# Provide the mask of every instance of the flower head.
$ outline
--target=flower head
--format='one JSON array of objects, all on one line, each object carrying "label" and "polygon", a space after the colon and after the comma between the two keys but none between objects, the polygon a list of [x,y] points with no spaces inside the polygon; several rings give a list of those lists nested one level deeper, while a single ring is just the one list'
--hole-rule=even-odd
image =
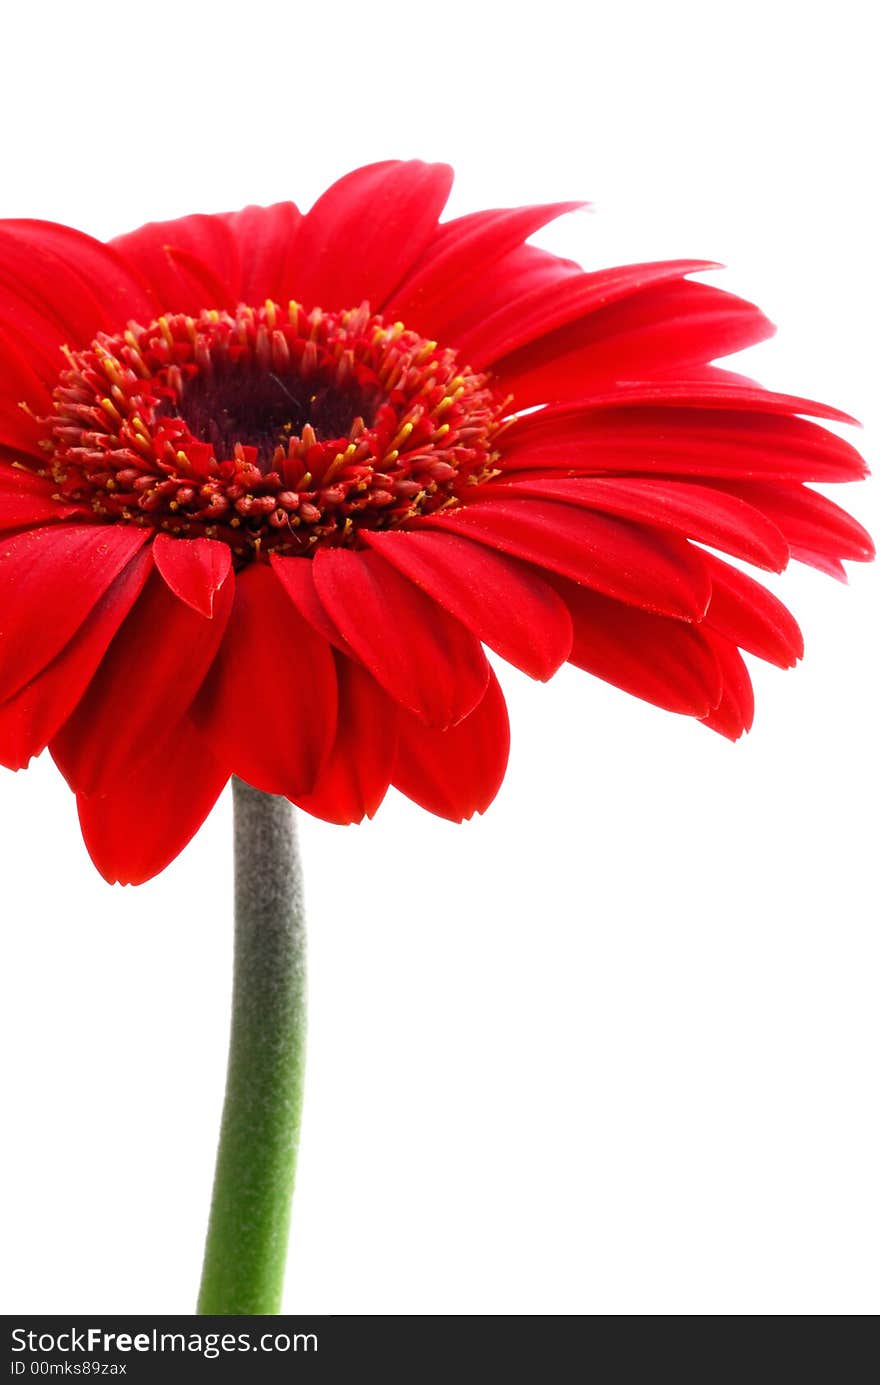
[{"label": "flower head", "polygon": [[752,304],[688,277],[713,265],[684,260],[590,272],[527,244],[528,236],[575,204],[494,210],[439,222],[452,177],[445,166],[389,162],[357,170],[331,187],[305,216],[292,203],[149,225],[105,245],[59,224],[0,222],[0,762],[17,769],[47,746],[77,795],[85,840],[106,878],[140,882],[165,867],[200,825],[231,773],[335,823],[374,814],[391,783],[429,810],[457,821],[487,807],[504,776],[509,739],[505,703],[482,647],[545,680],[565,661],[734,739],[752,723],[752,691],[741,650],[787,667],[803,652],[797,623],[772,594],[719,554],[776,572],[793,557],[841,576],[841,560],[872,556],[866,531],[807,483],[857,480],[866,470],[853,446],[811,419],[852,421],[829,407],[767,390],[710,364],[773,330]]}]

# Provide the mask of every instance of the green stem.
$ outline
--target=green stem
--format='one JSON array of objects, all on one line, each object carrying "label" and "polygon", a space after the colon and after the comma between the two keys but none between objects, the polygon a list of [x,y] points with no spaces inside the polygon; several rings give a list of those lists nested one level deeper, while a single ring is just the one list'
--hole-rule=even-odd
[{"label": "green stem", "polygon": [[233,778],[235,881],[235,952],[232,1015],[226,1089],[198,1309],[199,1314],[269,1315],[280,1311],[302,1100],[305,1036],[305,934],[301,872],[292,807],[285,799],[262,793]]}]

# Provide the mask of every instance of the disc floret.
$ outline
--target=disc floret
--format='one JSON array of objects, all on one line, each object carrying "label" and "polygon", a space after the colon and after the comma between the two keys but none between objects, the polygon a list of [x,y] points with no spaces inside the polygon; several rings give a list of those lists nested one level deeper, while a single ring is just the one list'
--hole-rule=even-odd
[{"label": "disc floret", "polygon": [[145,328],[131,322],[121,335],[100,334],[85,351],[64,350],[68,364],[53,394],[54,414],[45,420],[47,465],[61,498],[100,521],[148,525],[174,535],[226,540],[242,561],[266,549],[308,554],[318,545],[356,545],[359,529],[394,529],[417,517],[459,504],[463,490],[496,475],[494,443],[504,409],[485,376],[460,365],[455,352],[371,313],[368,306],[331,313],[290,302],[285,310],[271,300],[262,306],[164,315]]}]

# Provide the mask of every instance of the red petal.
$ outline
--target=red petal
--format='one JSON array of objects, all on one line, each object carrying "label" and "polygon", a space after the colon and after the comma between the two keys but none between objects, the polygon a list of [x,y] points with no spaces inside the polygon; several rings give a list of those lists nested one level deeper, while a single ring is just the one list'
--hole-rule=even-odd
[{"label": "red petal", "polygon": [[294,797],[311,791],[332,747],[337,715],[336,677],[331,652],[325,641],[300,617],[268,564],[253,564],[237,575],[235,603],[220,653],[191,713],[228,769],[261,791]]},{"label": "red petal", "polygon": [[554,285],[540,287],[525,296],[516,295],[488,318],[475,321],[470,331],[461,335],[456,343],[463,358],[477,368],[485,368],[502,357],[569,323],[581,322],[591,314],[638,294],[655,285],[681,281],[687,274],[719,267],[711,262],[683,260],[629,265],[581,274],[575,279],[567,277]]},{"label": "red petal", "polygon": [[773,327],[754,305],[710,286],[688,281],[651,287],[619,303],[590,314],[585,320],[560,328],[498,362],[494,372],[501,393],[513,392],[518,409],[546,402],[578,399],[618,380],[639,379],[703,364],[771,336]]},{"label": "red petal", "polygon": [[798,546],[793,546],[791,550],[792,558],[804,564],[812,567],[834,578],[844,584],[848,583],[848,574],[840,561],[829,556],[825,553],[818,553],[812,550]]},{"label": "red petal", "polygon": [[474,711],[455,727],[442,731],[427,728],[415,718],[403,712],[400,717],[400,738],[393,780],[395,787],[421,806],[435,814],[455,822],[460,822],[486,810],[499,790],[507,767],[510,739],[506,705],[495,675],[491,672],[484,697]]},{"label": "red petal", "polygon": [[466,505],[459,510],[421,521],[426,526],[462,534],[585,584],[625,602],[664,614],[686,619],[699,619],[705,610],[711,590],[701,552],[680,538],[611,517],[546,500],[496,500]]},{"label": "red petal", "polygon": [[232,570],[231,551],[227,544],[208,539],[182,539],[159,533],[153,542],[152,551],[156,566],[171,591],[195,611],[207,618],[212,618],[216,596]]},{"label": "red petal", "polygon": [[355,307],[366,299],[377,313],[427,245],[448,196],[453,171],[443,164],[389,161],[360,168],[338,180],[318,200],[302,222],[295,242],[295,296],[307,306],[328,310]]},{"label": "red petal", "polygon": [[478,640],[461,624],[375,553],[338,549],[322,549],[313,560],[315,582],[322,604],[354,652],[393,699],[430,725],[442,727],[454,724],[467,715],[484,695],[489,669]]},{"label": "red petal", "polygon": [[71,346],[87,345],[99,329],[118,331],[133,317],[148,323],[155,314],[155,305],[140,278],[114,248],[62,224],[30,219],[0,221],[0,273],[6,279],[11,272],[18,293],[63,327],[63,339]]},{"label": "red petal", "polygon": [[339,693],[339,707],[336,734],[331,753],[321,771],[313,793],[296,799],[298,806],[315,816],[340,825],[352,824],[374,815],[386,794],[395,760],[398,732],[398,709],[362,665],[337,654],[335,660]]},{"label": "red petal", "polygon": [[441,320],[442,328],[432,322],[433,334],[457,349],[479,321],[507,308],[512,298],[529,298],[546,293],[556,293],[564,283],[573,284],[580,280],[584,272],[581,266],[531,245],[522,245],[504,257],[491,269],[487,269],[467,295],[451,295],[450,305],[457,304],[460,310],[454,319],[444,316]]},{"label": "red petal", "polygon": [[[224,216],[195,214],[169,221],[149,223],[109,242],[129,264],[133,265],[150,287],[161,312],[197,313],[204,308],[234,308],[239,300],[240,266],[238,243]],[[214,294],[221,285],[224,291],[222,301],[206,301],[206,273]]]},{"label": "red petal", "polygon": [[784,668],[793,666],[803,654],[803,638],[794,617],[776,597],[752,578],[707,553],[706,558],[712,581],[712,596],[705,620],[705,625],[741,648],[767,661]]},{"label": "red petal", "polygon": [[501,262],[529,236],[554,219],[585,204],[568,202],[480,212],[445,223],[437,229],[422,258],[385,305],[385,314],[398,317],[415,330],[446,339],[446,329],[462,313],[473,309],[474,297],[486,275],[494,273]]},{"label": "red petal", "polygon": [[720,670],[712,648],[699,627],[647,613],[566,581],[559,586],[574,619],[574,640],[570,663],[633,695],[672,712],[701,717],[720,701],[722,690]]},{"label": "red petal", "polygon": [[[58,380],[59,373],[67,365],[61,349],[71,333],[48,311],[39,309],[5,285],[0,284],[0,328],[6,338],[27,362],[28,366],[39,378],[44,389],[50,390]],[[39,405],[42,394],[33,395],[29,393],[25,401],[32,407]],[[7,396],[7,403],[11,403],[8,381],[4,381],[4,391]],[[65,272],[63,266],[58,265],[57,273],[62,276]],[[83,334],[77,330],[75,334],[77,340],[81,340]]]},{"label": "red petal", "polygon": [[0,393],[0,445],[39,459],[40,465],[45,466],[45,454],[39,446],[45,437],[44,427],[37,422],[37,416],[48,414],[51,409],[51,396],[33,363],[29,361],[6,332],[0,326],[0,374],[3,378]]},{"label": "red petal", "polygon": [[213,755],[208,742],[189,722],[182,722],[167,735],[150,759],[126,777],[107,795],[100,797],[77,796],[80,824],[87,848],[95,866],[109,883],[140,884],[160,873],[182,851],[205,820],[228,779],[228,772]]},{"label": "red petal", "polygon": [[610,407],[665,406],[680,408],[714,409],[743,412],[763,412],[790,415],[802,414],[857,426],[857,420],[850,415],[818,401],[768,390],[752,381],[709,366],[696,378],[692,370],[687,379],[663,379],[641,382],[618,382],[612,389],[592,393],[577,406],[565,406],[548,409],[544,416],[571,414]]},{"label": "red petal", "polygon": [[303,218],[295,203],[283,202],[266,207],[249,206],[238,212],[223,216],[238,244],[241,262],[240,296],[248,304],[261,304],[268,298],[285,305],[293,293],[293,275],[292,251],[297,230]]},{"label": "red petal", "polygon": [[345,655],[356,658],[351,648],[341,635],[322,603],[315,584],[313,561],[299,557],[288,557],[270,554],[270,562],[279,581],[301,616],[323,637],[326,642]]},{"label": "red petal", "polygon": [[549,679],[569,655],[572,637],[571,622],[563,602],[538,574],[518,561],[453,534],[396,532],[380,534],[364,531],[364,537],[371,546],[499,654],[534,678]]},{"label": "red petal", "polygon": [[32,756],[40,753],[71,714],[85,691],[116,632],[142,590],[152,566],[149,549],[142,548],[132,559],[99,600],[71,641],[40,674],[0,707],[0,762],[13,770],[24,768]]},{"label": "red petal", "polygon": [[230,303],[231,293],[228,283],[191,252],[172,246],[165,246],[164,252],[172,269],[176,271],[182,283],[186,285],[186,296],[191,303],[199,303],[203,306]]},{"label": "red petal", "polygon": [[206,620],[170,592],[158,573],[153,572],[140,597],[117,634],[82,700],[51,746],[53,756],[73,789],[80,793],[99,796],[117,788],[126,777],[152,757],[169,727],[175,726],[186,714],[215,656],[227,622],[235,583],[229,580],[220,591],[212,620]]},{"label": "red petal", "polygon": [[100,598],[146,540],[147,534],[142,529],[126,526],[68,525],[30,530],[0,541],[0,700],[6,700],[39,674],[72,638]]},{"label": "red petal", "polygon": [[61,345],[84,346],[93,339],[99,329],[119,330],[133,316],[153,317],[154,311],[144,287],[113,250],[69,227],[33,220],[0,221],[0,363],[3,379],[3,399],[0,403],[0,441],[42,458],[38,444],[43,432],[18,405],[24,400],[34,414],[45,415],[51,410],[46,384],[51,390],[64,366]]},{"label": "red petal", "polygon": [[723,681],[723,693],[720,703],[701,720],[709,728],[734,741],[751,728],[754,715],[754,696],[749,674],[737,647],[707,630],[706,635],[712,642],[722,671]]},{"label": "red petal", "polygon": [[798,483],[774,482],[737,482],[725,481],[722,488],[724,493],[731,493],[768,515],[786,537],[795,556],[805,552],[815,561],[816,557],[835,560],[841,558],[859,561],[870,561],[874,556],[874,544],[869,534],[853,517],[829,499]]},{"label": "red petal", "polygon": [[76,513],[75,507],[53,499],[54,485],[51,481],[19,467],[9,466],[0,461],[0,531],[39,526],[66,519]]},{"label": "red petal", "polygon": [[493,491],[510,495],[518,493],[569,502],[667,529],[726,552],[768,570],[783,571],[789,559],[789,547],[779,528],[758,508],[735,497],[703,486],[665,479],[617,478],[541,478],[500,486],[487,486],[483,493],[488,499]]},{"label": "red petal", "polygon": [[643,406],[639,407],[541,411],[518,420],[504,439],[504,471],[563,467],[571,473],[590,474],[629,472],[767,479],[776,478],[821,481],[857,480],[866,474],[865,462],[850,444],[820,426],[803,419],[756,411]]}]

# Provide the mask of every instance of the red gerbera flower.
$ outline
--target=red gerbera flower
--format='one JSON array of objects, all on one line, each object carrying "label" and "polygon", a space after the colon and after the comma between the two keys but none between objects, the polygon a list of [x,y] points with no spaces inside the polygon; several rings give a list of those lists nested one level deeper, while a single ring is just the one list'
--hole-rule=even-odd
[{"label": "red gerbera flower", "polygon": [[736,739],[752,722],[752,692],[741,649],[786,667],[803,652],[797,623],[773,595],[709,549],[775,572],[793,557],[841,576],[841,558],[868,559],[871,539],[849,515],[804,483],[856,480],[866,468],[850,444],[803,415],[847,422],[839,411],[764,389],[708,363],[766,337],[773,328],[752,304],[687,277],[712,265],[679,260],[589,272],[526,243],[526,238],[575,203],[488,211],[438,223],[452,177],[445,166],[390,162],[359,169],[332,186],[305,216],[292,203],[149,225],[105,245],[61,225],[31,221],[0,222],[0,761],[17,769],[47,745],[78,798],[83,836],[106,878],[141,882],[168,864],[202,822],[231,773],[335,823],[374,814],[390,783],[433,812],[457,820],[487,808],[505,773],[509,737],[504,701],[482,646],[542,680],[567,660],[634,694]]}]

